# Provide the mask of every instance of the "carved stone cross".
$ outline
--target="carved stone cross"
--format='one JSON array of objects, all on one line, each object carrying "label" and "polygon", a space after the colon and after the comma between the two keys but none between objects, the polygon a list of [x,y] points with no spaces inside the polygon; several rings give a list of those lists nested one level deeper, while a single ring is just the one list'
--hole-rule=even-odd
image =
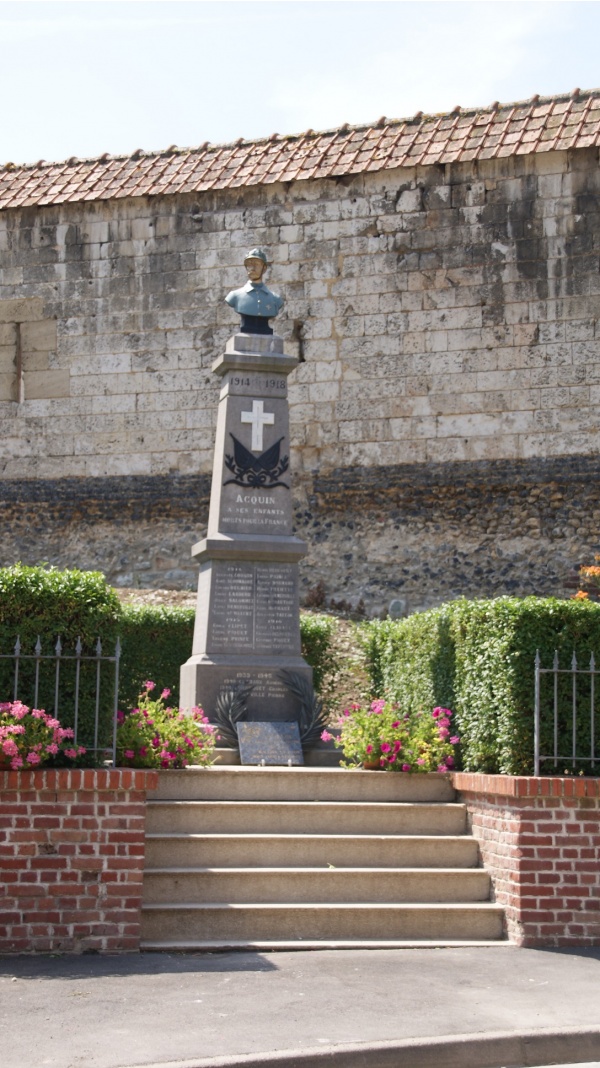
[{"label": "carved stone cross", "polygon": [[273,413],[264,413],[264,400],[252,400],[252,412],[241,412],[241,422],[247,424],[252,424],[252,439],[251,450],[257,452],[263,452],[263,427],[267,425],[273,425],[275,421],[275,417]]}]

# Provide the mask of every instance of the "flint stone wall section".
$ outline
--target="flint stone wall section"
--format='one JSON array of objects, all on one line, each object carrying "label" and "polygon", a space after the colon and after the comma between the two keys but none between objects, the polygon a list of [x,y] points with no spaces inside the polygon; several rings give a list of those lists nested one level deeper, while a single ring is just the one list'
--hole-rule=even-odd
[{"label": "flint stone wall section", "polygon": [[[106,569],[112,582],[192,586],[189,544],[205,526],[218,392],[209,367],[239,322],[222,295],[239,283],[244,248],[264,243],[275,256],[268,283],[287,297],[276,328],[302,362],[289,382],[298,533],[315,544],[303,567],[305,588],[324,578],[330,596],[366,600],[373,611],[399,593],[409,611],[454,593],[563,592],[573,569],[596,549],[599,508],[593,483],[600,438],[600,171],[596,149],[394,171],[200,194],[73,204],[0,213],[0,311],[8,365],[15,322],[56,323],[56,348],[46,350],[28,400],[27,377],[41,361],[21,352],[25,402],[1,401],[0,476],[7,488],[2,564],[22,558]],[[30,523],[43,501],[49,502],[50,522]],[[46,339],[53,328],[38,327]]]}]

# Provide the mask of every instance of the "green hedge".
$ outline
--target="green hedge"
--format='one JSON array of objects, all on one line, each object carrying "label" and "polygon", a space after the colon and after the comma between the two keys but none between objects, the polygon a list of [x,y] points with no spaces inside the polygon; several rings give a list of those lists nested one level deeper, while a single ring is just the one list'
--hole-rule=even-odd
[{"label": "green hedge", "polygon": [[[179,667],[191,654],[195,609],[180,607],[123,605],[101,573],[18,565],[0,570],[0,653],[11,654],[19,634],[23,653],[33,653],[36,640],[40,635],[43,653],[52,653],[60,635],[64,654],[71,653],[79,636],[86,652],[93,652],[96,640],[100,636],[105,654],[112,656],[117,635],[121,638],[122,651],[119,692],[122,708],[133,706],[145,680],[150,679],[171,689],[174,703],[179,700]],[[330,689],[335,662],[331,647],[335,623],[331,617],[305,614],[301,618],[302,652],[313,668],[315,688],[326,696]],[[74,666],[66,663],[61,667],[59,715],[65,724],[69,723],[74,701]],[[85,724],[90,723],[94,713],[95,664],[82,669],[82,714]],[[54,661],[42,662],[39,703],[54,709]],[[12,699],[14,666],[12,659],[0,660],[0,699]],[[19,694],[25,702],[32,702],[34,665],[21,662]],[[109,708],[112,700],[112,664],[102,667],[103,709]]]},{"label": "green hedge", "polygon": [[[97,639],[101,638],[103,655],[113,655],[117,636],[120,608],[119,600],[100,573],[18,565],[0,570],[0,654],[11,654],[19,635],[22,655],[33,654],[39,636],[43,655],[54,655],[56,640],[60,636],[63,656],[73,655],[78,637],[82,642],[84,655],[94,654]],[[79,722],[81,740],[92,745],[96,686],[96,664],[84,661],[81,665]],[[75,689],[75,663],[67,660],[61,662],[58,714],[64,725],[72,725]],[[108,740],[110,733],[110,715],[114,698],[114,664],[101,664],[101,671],[101,745]],[[38,704],[54,713],[55,660],[40,660]],[[20,660],[18,696],[29,705],[34,702],[35,661]],[[3,658],[0,662],[0,696],[2,700],[12,699],[14,692],[14,660]]]},{"label": "green hedge", "polygon": [[[537,648],[544,668],[552,666],[554,651],[558,650],[560,667],[568,670],[575,649],[580,667],[588,667],[592,651],[600,664],[600,605],[572,600],[503,597],[491,600],[458,600],[397,622],[387,621],[367,624],[362,631],[373,694],[387,696],[410,708],[442,705],[454,709],[460,738],[463,769],[490,773],[531,774],[533,769],[534,662]],[[571,675],[559,675],[559,754],[571,752]],[[577,683],[579,702],[578,753],[588,755],[590,746],[589,679],[581,674]],[[541,700],[542,724],[541,734],[542,752],[552,752],[553,722],[552,676],[542,676]],[[573,769],[570,761],[561,760],[556,769],[551,761],[543,766],[545,772],[591,770],[586,762]],[[600,739],[600,715],[596,716],[596,737]]]}]

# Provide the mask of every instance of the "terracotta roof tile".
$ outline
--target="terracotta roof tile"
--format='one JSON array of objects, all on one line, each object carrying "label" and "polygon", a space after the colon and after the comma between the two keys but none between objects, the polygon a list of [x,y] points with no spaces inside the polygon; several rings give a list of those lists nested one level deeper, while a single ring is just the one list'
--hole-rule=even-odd
[{"label": "terracotta roof tile", "polygon": [[69,202],[200,191],[376,171],[418,164],[429,165],[460,160],[484,159],[600,145],[600,89],[482,109],[456,109],[451,113],[396,120],[385,119],[373,126],[350,127],[290,137],[275,135],[268,139],[224,145],[170,150],[164,153],[136,153],[130,157],[110,157],[45,164],[0,167],[0,209]]}]

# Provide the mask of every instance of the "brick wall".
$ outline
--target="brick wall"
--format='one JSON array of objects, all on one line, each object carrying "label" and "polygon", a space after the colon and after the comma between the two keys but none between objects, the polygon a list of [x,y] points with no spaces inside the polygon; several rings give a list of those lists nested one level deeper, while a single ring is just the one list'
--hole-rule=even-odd
[{"label": "brick wall", "polygon": [[12,772],[0,771],[0,873],[0,953],[116,951],[133,951],[139,948],[146,791],[157,786],[157,772],[121,770],[46,770]]},{"label": "brick wall", "polygon": [[455,773],[453,782],[461,800],[467,805],[472,832],[479,842],[483,864],[491,874],[496,900],[506,908],[507,934],[513,942],[526,946],[600,945],[600,778],[546,778],[478,775],[467,773]]},{"label": "brick wall", "polygon": [[[261,242],[275,260],[268,281],[287,298],[276,327],[302,361],[290,381],[292,456],[299,531],[318,547],[303,565],[305,587],[323,578],[331,597],[365,601],[373,612],[400,595],[408,612],[457,593],[560,592],[574,567],[594,553],[599,507],[584,473],[578,481],[582,508],[569,497],[570,476],[560,464],[586,468],[600,448],[600,174],[597,149],[581,149],[276,185],[0,212],[0,315],[5,396],[17,396],[11,371],[20,321],[22,401],[0,399],[0,480],[39,484],[78,481],[84,521],[72,522],[58,512],[46,526],[31,521],[49,496],[43,485],[34,501],[17,502],[2,517],[2,564],[16,558],[103,567],[116,583],[184,586],[195,580],[188,548],[202,533],[206,504],[189,493],[190,538],[168,513],[181,481],[210,475],[218,389],[210,367],[239,320],[222,300],[227,290],[243,282],[243,250]],[[164,515],[139,524],[120,513],[122,477],[140,481],[131,498],[167,502]],[[113,511],[99,524],[84,519],[112,496]],[[490,511],[489,472],[496,481],[498,507]],[[437,559],[445,562],[438,575],[422,577]]]}]

